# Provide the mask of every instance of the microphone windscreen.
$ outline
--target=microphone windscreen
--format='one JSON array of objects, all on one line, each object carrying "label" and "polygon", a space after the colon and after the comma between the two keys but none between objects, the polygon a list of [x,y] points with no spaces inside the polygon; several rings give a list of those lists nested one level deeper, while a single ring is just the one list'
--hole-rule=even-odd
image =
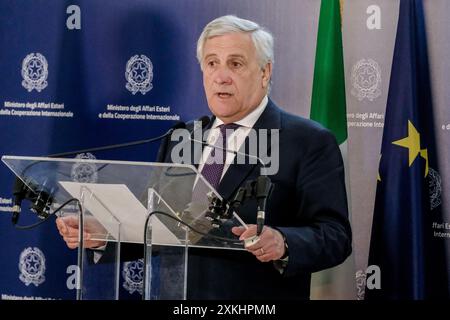
[{"label": "microphone windscreen", "polygon": [[177,121],[179,122],[175,123],[175,125],[173,125],[171,129],[175,130],[178,129],[182,129],[186,128],[186,123],[182,121]]},{"label": "microphone windscreen", "polygon": [[202,128],[204,128],[210,123],[211,119],[207,116],[206,115],[201,117],[196,121],[201,121],[202,123]]},{"label": "microphone windscreen", "polygon": [[14,183],[13,189],[13,193],[16,194],[22,191],[24,184],[20,178],[16,177]]},{"label": "microphone windscreen", "polygon": [[16,176],[12,192],[15,198],[14,200],[15,204],[19,204],[20,206],[20,203],[25,196],[25,185],[21,179],[17,177]]}]

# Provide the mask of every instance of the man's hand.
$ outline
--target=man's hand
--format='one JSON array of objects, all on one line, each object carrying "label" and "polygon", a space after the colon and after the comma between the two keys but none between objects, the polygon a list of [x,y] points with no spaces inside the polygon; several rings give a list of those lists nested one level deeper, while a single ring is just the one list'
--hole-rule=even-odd
[{"label": "man's hand", "polygon": [[[277,230],[266,226],[265,225],[261,234],[258,242],[246,248],[249,252],[253,254],[256,258],[262,262],[266,262],[279,259],[283,256],[285,252],[285,247],[283,235]],[[239,240],[243,240],[252,237],[256,235],[256,225],[248,225],[248,230],[243,227],[233,227],[232,231],[235,235],[240,236]]]},{"label": "man's hand", "polygon": [[[74,215],[69,216],[56,218],[56,224],[59,232],[70,249],[74,249],[78,247],[78,235],[79,231],[78,222],[78,216]],[[99,240],[91,240],[94,236],[97,238],[102,238],[107,234],[106,231],[97,221],[93,221],[93,219],[87,220],[85,216],[85,225],[83,237],[84,237],[84,248],[97,248],[105,245],[107,241]]]}]

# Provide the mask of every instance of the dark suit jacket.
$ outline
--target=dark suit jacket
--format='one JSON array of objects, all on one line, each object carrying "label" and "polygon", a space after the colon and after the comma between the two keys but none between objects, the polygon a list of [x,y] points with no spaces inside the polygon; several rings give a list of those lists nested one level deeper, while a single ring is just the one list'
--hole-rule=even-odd
[{"label": "dark suit jacket", "polygon": [[[351,232],[348,215],[343,164],[340,151],[333,134],[314,122],[285,112],[279,108],[269,99],[267,107],[255,124],[254,129],[279,129],[279,171],[270,178],[274,184],[274,189],[267,203],[266,218],[266,225],[275,227],[285,235],[289,249],[289,262],[283,274],[276,270],[272,262],[262,263],[251,254],[245,251],[206,249],[190,249],[188,272],[188,299],[308,299],[310,294],[310,283],[311,273],[342,263],[351,252]],[[248,164],[242,165],[232,164],[221,181],[218,191],[225,199],[230,198],[246,180],[256,178],[259,174],[261,166]],[[242,206],[238,213],[246,223],[252,224],[256,222],[256,201],[249,201]],[[165,141],[158,156],[160,161],[171,162],[170,152],[176,142]]]}]

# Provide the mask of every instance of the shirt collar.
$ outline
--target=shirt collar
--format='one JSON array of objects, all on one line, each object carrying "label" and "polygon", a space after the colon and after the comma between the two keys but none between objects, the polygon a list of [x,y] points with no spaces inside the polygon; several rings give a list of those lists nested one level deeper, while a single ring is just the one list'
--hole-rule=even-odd
[{"label": "shirt collar", "polygon": [[[238,121],[234,122],[237,124],[241,126],[241,127],[252,128],[261,115],[264,111],[268,103],[268,97],[266,94],[262,100],[258,107],[242,119]],[[216,117],[214,122],[212,126],[212,128],[216,128],[225,122],[222,121],[222,120]]]}]

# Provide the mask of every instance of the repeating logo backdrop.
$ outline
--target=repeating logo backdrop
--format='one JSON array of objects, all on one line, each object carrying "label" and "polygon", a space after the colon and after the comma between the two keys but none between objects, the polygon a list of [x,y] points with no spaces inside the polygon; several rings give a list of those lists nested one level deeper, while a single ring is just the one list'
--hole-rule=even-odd
[{"label": "repeating logo backdrop", "polygon": [[[208,113],[202,85],[202,77],[195,55],[195,43],[204,25],[214,18],[226,14],[233,14],[254,20],[267,27],[275,36],[275,64],[271,97],[286,110],[307,117],[310,109],[313,72],[320,1],[222,0],[173,0],[93,1],[3,0],[0,5],[0,155],[37,156],[153,137],[160,134],[176,121],[193,119]],[[398,1],[384,0],[343,0],[343,41],[345,58],[353,232],[359,298],[363,297],[377,172],[397,21]],[[0,164],[0,299],[74,299],[75,295],[76,252],[68,249],[60,237],[52,220],[31,231],[18,231],[11,226],[11,190],[14,177],[4,164]],[[450,33],[445,23],[450,12],[447,0],[425,1],[433,93],[435,107],[438,145],[441,162],[441,181],[435,188],[441,190],[444,210],[448,214],[450,179],[450,132],[449,53]],[[80,155],[100,159],[154,161],[158,144]],[[121,298],[140,298],[141,262],[137,261],[124,264],[121,274]],[[95,168],[79,167],[72,171],[74,181],[95,181]],[[19,223],[26,224],[35,221],[34,215],[25,209]]]},{"label": "repeating logo backdrop", "polygon": [[[280,105],[306,114],[309,107],[309,84],[312,73],[315,39],[309,30],[315,28],[314,18],[298,19],[299,14],[306,17],[317,16],[320,3],[301,3],[291,0],[280,6],[268,0],[233,1],[181,0],[85,1],[7,0],[0,3],[0,101],[1,155],[37,156],[142,139],[160,135],[178,120],[187,121],[209,113],[203,91],[202,76],[195,55],[196,42],[204,25],[212,19],[225,14],[234,14],[257,21],[273,32],[277,41],[280,62],[276,66],[272,96]],[[21,231],[13,228],[10,221],[12,204],[11,190],[14,177],[5,165],[0,164],[0,240],[3,244],[0,254],[0,293],[2,299],[74,299],[75,295],[76,252],[68,249],[58,234],[53,219],[33,230]],[[83,158],[146,161],[154,160],[158,146],[154,144],[112,151],[77,155]],[[123,266],[121,274],[121,298],[139,298],[142,272],[142,262],[129,262]],[[95,167],[78,166],[72,170],[73,181],[96,181]],[[23,210],[19,224],[29,224],[37,218],[28,210]],[[302,55],[309,62],[297,61],[298,72],[291,72],[292,62]],[[278,16],[271,15],[276,11],[287,16],[287,25],[280,25]],[[290,82],[300,89],[286,94]],[[296,50],[284,50],[288,41]]]}]

